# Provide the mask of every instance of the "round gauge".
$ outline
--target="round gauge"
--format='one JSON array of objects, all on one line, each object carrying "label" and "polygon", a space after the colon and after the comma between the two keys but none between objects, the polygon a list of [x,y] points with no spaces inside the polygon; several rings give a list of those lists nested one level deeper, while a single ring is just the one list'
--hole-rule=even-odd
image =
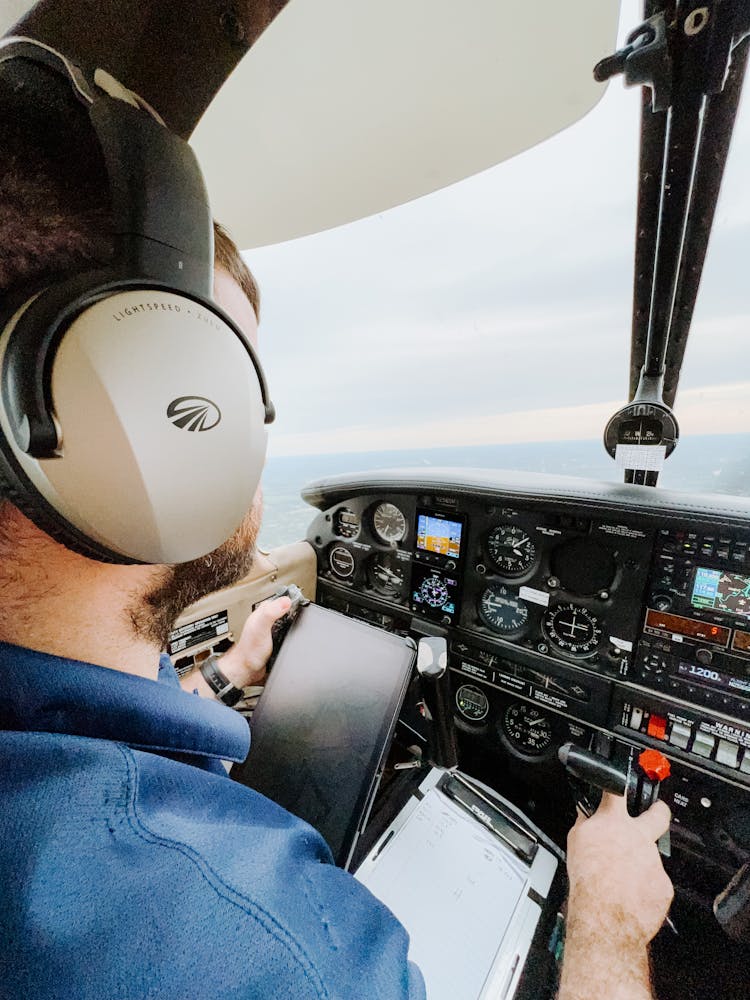
[{"label": "round gauge", "polygon": [[508,575],[520,575],[524,573],[533,565],[536,555],[536,548],[529,534],[523,529],[510,523],[494,527],[488,536],[487,547],[491,560],[502,573]]},{"label": "round gauge", "polygon": [[329,551],[328,560],[331,571],[338,577],[342,579],[347,579],[353,576],[355,565],[354,558],[350,550],[342,546],[335,546]]},{"label": "round gauge", "polygon": [[337,510],[333,516],[333,531],[337,536],[348,539],[353,539],[359,534],[361,526],[361,521],[360,516],[348,507],[342,507]]},{"label": "round gauge", "polygon": [[373,515],[373,526],[376,534],[381,541],[388,544],[397,543],[405,537],[407,529],[406,518],[400,509],[390,502],[382,502],[375,509]]},{"label": "round gauge", "polygon": [[404,588],[405,580],[404,564],[389,553],[378,553],[373,557],[368,566],[368,579],[371,587],[384,596],[396,598],[401,596]]},{"label": "round gauge", "polygon": [[438,575],[433,575],[424,579],[419,590],[419,594],[422,601],[429,606],[435,608],[442,608],[447,602],[449,595],[448,590],[443,580]]},{"label": "round gauge", "polygon": [[456,705],[461,715],[466,719],[473,722],[479,722],[487,717],[489,710],[489,701],[486,695],[479,688],[465,684],[458,689],[455,696]]},{"label": "round gauge", "polygon": [[543,622],[545,631],[549,639],[562,650],[574,656],[588,656],[595,652],[601,639],[602,631],[597,619],[588,609],[571,603],[565,603],[549,609],[545,614]]},{"label": "round gauge", "polygon": [[492,584],[485,589],[480,598],[478,607],[479,615],[484,624],[495,631],[506,634],[518,631],[526,625],[529,613],[528,605],[518,597],[517,591],[504,585],[498,584]]},{"label": "round gauge", "polygon": [[549,718],[535,707],[524,703],[516,702],[511,704],[506,708],[502,721],[502,731],[513,747],[525,754],[532,756],[541,756],[549,750],[553,741],[553,735],[552,726]]}]

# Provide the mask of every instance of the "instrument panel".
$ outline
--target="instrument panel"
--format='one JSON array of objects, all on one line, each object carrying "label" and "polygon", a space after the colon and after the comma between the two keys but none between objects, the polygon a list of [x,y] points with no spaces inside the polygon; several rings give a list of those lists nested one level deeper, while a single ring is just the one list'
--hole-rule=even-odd
[{"label": "instrument panel", "polygon": [[[420,470],[417,474],[379,473],[312,484],[302,495],[320,509],[307,534],[318,558],[318,601],[382,627],[414,635],[444,634],[448,642],[456,721],[462,737],[494,759],[509,758],[528,775],[543,772],[561,741],[571,739],[612,750],[629,745],[658,747],[671,758],[675,777],[669,802],[678,824],[705,832],[710,816],[702,802],[750,808],[750,504],[737,498],[695,497],[637,486],[612,485],[552,477]],[[716,812],[715,829],[725,820]]]},{"label": "instrument panel", "polygon": [[357,591],[443,626],[458,626],[462,631],[574,663],[584,663],[614,677],[624,671],[638,634],[638,621],[632,610],[642,600],[654,539],[654,529],[637,529],[609,518],[576,515],[512,505],[460,503],[443,496],[441,505],[424,496],[353,497],[316,520],[310,539],[318,551],[321,580]]}]

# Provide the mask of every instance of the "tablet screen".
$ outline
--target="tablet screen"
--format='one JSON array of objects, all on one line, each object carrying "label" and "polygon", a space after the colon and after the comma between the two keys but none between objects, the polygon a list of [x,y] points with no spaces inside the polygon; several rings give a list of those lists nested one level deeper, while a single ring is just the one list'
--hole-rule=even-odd
[{"label": "tablet screen", "polygon": [[369,812],[415,659],[415,643],[313,604],[304,608],[286,636],[252,720],[251,750],[246,762],[232,769],[232,777],[264,794],[315,827],[326,840],[338,865],[346,867]]}]

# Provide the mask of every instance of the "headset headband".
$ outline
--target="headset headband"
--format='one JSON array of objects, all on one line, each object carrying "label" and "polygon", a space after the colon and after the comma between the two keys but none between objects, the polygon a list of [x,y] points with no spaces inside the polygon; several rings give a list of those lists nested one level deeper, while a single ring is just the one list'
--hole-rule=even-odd
[{"label": "headset headband", "polygon": [[0,43],[0,65],[14,59],[14,71],[23,76],[23,64],[41,64],[71,84],[74,96],[85,107],[100,145],[112,198],[112,232],[115,242],[115,260],[126,262],[127,275],[160,281],[178,290],[211,296],[213,268],[213,239],[212,220],[205,185],[197,161],[189,145],[169,131],[154,110],[103,70],[96,70],[92,85],[81,70],[56,50],[28,38],[12,37]]}]

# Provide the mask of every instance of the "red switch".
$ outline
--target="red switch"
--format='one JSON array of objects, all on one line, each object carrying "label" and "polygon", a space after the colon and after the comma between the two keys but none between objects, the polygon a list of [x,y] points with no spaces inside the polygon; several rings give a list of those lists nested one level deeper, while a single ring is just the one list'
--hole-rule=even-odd
[{"label": "red switch", "polygon": [[654,739],[664,740],[666,736],[667,720],[666,718],[655,714],[652,714],[649,719],[647,730],[647,734]]},{"label": "red switch", "polygon": [[653,749],[649,749],[644,751],[639,755],[638,762],[641,768],[650,779],[656,781],[661,781],[669,777],[671,772],[671,768],[669,760],[660,752]]}]

